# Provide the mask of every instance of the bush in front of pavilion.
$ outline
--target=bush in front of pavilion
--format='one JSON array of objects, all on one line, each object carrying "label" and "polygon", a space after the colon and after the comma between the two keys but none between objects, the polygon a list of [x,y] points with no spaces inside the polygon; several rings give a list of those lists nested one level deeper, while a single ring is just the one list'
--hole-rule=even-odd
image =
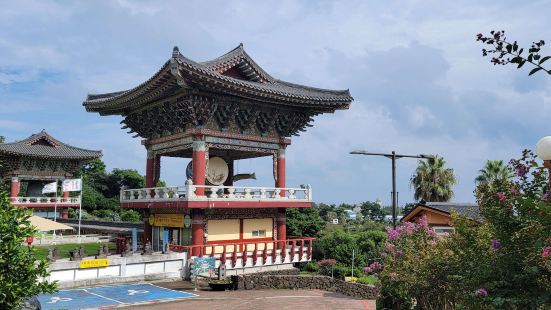
[{"label": "bush in front of pavilion", "polygon": [[5,192],[0,192],[0,309],[17,309],[25,299],[43,293],[51,293],[56,291],[56,284],[41,280],[49,275],[46,261],[41,260],[37,260],[34,247],[29,247],[24,244],[27,236],[33,236],[37,231],[31,224],[29,220],[31,214],[27,209],[13,206]]}]

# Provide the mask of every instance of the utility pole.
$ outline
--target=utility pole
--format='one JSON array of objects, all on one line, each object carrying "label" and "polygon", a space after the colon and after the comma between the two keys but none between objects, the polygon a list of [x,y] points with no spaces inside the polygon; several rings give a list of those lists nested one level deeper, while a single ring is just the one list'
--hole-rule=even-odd
[{"label": "utility pole", "polygon": [[397,202],[396,179],[396,160],[402,158],[410,158],[425,159],[434,158],[434,156],[421,154],[417,155],[410,155],[396,154],[395,150],[390,153],[374,153],[363,150],[357,150],[349,153],[352,154],[360,155],[379,156],[383,156],[392,160],[392,207],[393,227],[396,228],[397,224]]}]

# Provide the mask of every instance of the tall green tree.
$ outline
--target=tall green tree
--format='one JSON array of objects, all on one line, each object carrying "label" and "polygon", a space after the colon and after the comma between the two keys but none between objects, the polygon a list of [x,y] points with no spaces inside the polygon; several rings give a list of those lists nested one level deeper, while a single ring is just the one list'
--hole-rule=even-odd
[{"label": "tall green tree", "polygon": [[364,217],[376,222],[380,222],[384,221],[384,220],[386,213],[382,206],[382,205],[377,202],[373,202],[367,201],[361,204],[360,209],[361,207],[361,212]]},{"label": "tall green tree", "polygon": [[504,164],[503,160],[488,160],[483,168],[479,170],[479,175],[475,179],[475,183],[479,185],[486,184],[490,185],[498,181],[502,182],[511,180],[514,176],[514,173],[511,168]]},{"label": "tall green tree", "polygon": [[56,285],[40,279],[47,277],[49,273],[45,261],[37,261],[34,248],[23,245],[26,237],[34,235],[37,231],[31,224],[29,219],[31,215],[28,209],[12,206],[5,192],[0,192],[0,309],[17,309],[23,300],[28,297],[43,293],[53,293],[56,289]]},{"label": "tall green tree", "polygon": [[446,162],[443,157],[437,155],[426,160],[420,160],[415,173],[411,178],[410,183],[415,190],[414,195],[415,200],[422,200],[436,202],[445,202],[450,200],[454,196],[453,187],[457,182],[453,169],[445,167]]},{"label": "tall green tree", "polygon": [[286,222],[287,236],[318,237],[321,231],[322,231],[326,224],[319,214],[317,208],[287,208],[286,211]]}]

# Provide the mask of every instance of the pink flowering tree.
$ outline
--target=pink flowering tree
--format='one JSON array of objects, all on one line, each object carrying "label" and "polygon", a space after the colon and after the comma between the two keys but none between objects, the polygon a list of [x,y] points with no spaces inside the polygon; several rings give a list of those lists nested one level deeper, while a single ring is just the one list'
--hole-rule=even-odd
[{"label": "pink flowering tree", "polygon": [[[529,309],[551,304],[551,265],[549,258],[551,251],[551,204],[547,169],[542,166],[531,151],[525,150],[521,158],[516,160],[511,160],[509,164],[516,174],[516,178],[511,181],[500,181],[492,186],[480,185],[476,191],[477,200],[484,219],[484,227],[490,235],[490,240],[483,240],[488,243],[489,252],[465,254],[456,250],[458,260],[474,260],[481,263],[475,269],[476,274],[462,280],[462,284],[473,289],[477,284],[485,289],[488,294],[483,299],[496,308]],[[463,241],[459,248],[468,248],[468,238],[482,228],[463,228],[456,237],[457,242]],[[483,269],[492,270],[485,273]]]},{"label": "pink flowering tree", "polygon": [[418,223],[407,222],[395,229],[388,229],[387,234],[388,240],[385,246],[385,258],[382,266],[368,266],[366,271],[376,274],[381,279],[383,298],[379,301],[381,307],[392,309],[410,309],[415,305],[421,309],[447,309],[453,306],[453,302],[451,285],[452,281],[449,271],[448,263],[452,253],[446,246],[447,242],[441,241],[428,226],[426,218],[422,218]]},{"label": "pink flowering tree", "polygon": [[388,229],[388,241],[385,246],[385,259],[380,266],[367,266],[366,271],[376,275],[381,279],[383,296],[380,302],[381,306],[391,309],[519,309],[537,309],[551,305],[551,201],[547,169],[537,162],[534,153],[525,150],[521,159],[509,161],[509,165],[516,175],[512,180],[497,180],[491,184],[480,184],[475,193],[483,220],[463,217],[452,211],[452,221],[456,232],[448,237],[436,237],[422,219],[419,223],[406,223],[394,230]]}]

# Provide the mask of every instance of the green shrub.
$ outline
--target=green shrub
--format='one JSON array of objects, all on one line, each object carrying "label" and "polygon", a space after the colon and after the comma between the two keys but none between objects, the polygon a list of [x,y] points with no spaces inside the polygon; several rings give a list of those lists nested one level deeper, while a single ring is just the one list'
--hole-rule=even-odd
[{"label": "green shrub", "polygon": [[312,261],[311,261],[302,265],[300,269],[301,271],[312,272],[318,272],[320,268],[319,268],[317,263]]}]

